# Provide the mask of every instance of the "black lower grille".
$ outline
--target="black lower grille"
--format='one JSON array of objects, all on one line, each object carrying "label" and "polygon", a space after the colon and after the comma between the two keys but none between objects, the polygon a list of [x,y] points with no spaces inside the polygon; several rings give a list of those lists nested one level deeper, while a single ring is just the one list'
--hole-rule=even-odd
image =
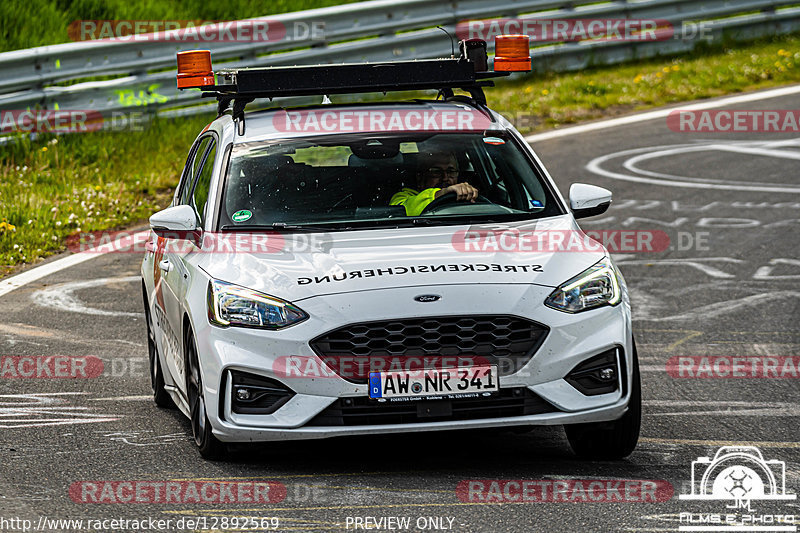
[{"label": "black lower grille", "polygon": [[355,426],[389,424],[401,424],[511,417],[557,412],[556,408],[525,387],[500,389],[497,395],[490,397],[446,400],[424,400],[401,402],[376,402],[365,397],[341,398],[310,421],[307,425],[314,426]]},{"label": "black lower grille", "polygon": [[[517,371],[528,361],[543,342],[549,330],[546,326],[517,316],[467,315],[388,320],[352,324],[334,330],[312,340],[310,346],[334,372],[352,383],[366,383],[369,371],[409,369],[408,359],[461,357],[472,358],[466,365],[497,364],[499,375],[508,375]],[[445,360],[443,366],[465,366],[464,362],[449,365]]]}]

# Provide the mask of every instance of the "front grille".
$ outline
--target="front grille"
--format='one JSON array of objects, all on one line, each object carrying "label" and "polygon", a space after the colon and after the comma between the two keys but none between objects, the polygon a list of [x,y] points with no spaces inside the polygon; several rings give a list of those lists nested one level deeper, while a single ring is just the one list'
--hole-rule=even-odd
[{"label": "front grille", "polygon": [[[369,371],[393,369],[392,362],[399,362],[399,368],[406,368],[402,363],[405,359],[429,357],[463,357],[476,358],[476,364],[498,364],[499,375],[507,375],[517,371],[530,359],[544,340],[549,330],[546,326],[523,318],[512,316],[479,315],[475,316],[446,316],[376,321],[348,325],[334,330],[312,340],[310,346],[338,375],[353,383],[366,383]],[[378,358],[380,364],[371,364]]]},{"label": "front grille", "polygon": [[366,397],[344,398],[338,400],[311,420],[307,425],[314,426],[355,426],[389,424],[402,424],[524,416],[552,412],[558,412],[556,408],[525,387],[500,389],[497,395],[490,397],[446,400],[425,400],[398,402],[377,402]]}]

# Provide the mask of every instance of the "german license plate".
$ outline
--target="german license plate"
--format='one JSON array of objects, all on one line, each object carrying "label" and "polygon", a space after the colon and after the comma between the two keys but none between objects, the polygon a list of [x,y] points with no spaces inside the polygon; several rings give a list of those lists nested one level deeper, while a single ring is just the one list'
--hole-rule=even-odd
[{"label": "german license plate", "polygon": [[487,395],[498,391],[497,365],[403,371],[379,372],[370,372],[369,377],[369,397],[374,399],[397,398],[419,398],[435,396],[448,398],[453,397]]}]

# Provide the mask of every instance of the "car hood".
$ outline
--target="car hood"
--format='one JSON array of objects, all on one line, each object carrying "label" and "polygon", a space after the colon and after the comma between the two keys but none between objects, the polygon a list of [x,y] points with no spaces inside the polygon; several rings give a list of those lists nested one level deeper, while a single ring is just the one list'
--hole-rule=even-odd
[{"label": "car hood", "polygon": [[[606,253],[600,244],[586,239],[571,216],[565,215],[541,220],[493,224],[421,227],[322,233],[284,233],[270,236],[271,244],[267,253],[254,253],[251,247],[236,247],[237,251],[216,250],[212,253],[193,253],[187,258],[213,278],[240,285],[291,301],[297,301],[321,295],[402,287],[466,284],[522,284],[555,287],[599,261]],[[571,236],[593,245],[555,245],[551,243]]]}]

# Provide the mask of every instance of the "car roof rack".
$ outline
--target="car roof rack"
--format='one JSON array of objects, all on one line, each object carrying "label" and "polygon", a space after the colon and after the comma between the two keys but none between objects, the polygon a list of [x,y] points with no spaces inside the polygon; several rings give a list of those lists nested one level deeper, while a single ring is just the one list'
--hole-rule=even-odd
[{"label": "car roof rack", "polygon": [[211,87],[203,87],[203,97],[215,97],[219,101],[218,114],[222,114],[233,101],[233,119],[243,119],[245,105],[257,98],[275,98],[280,97],[424,90],[438,90],[444,99],[452,98],[454,88],[468,92],[476,105],[482,108],[486,106],[486,98],[481,88],[494,85],[488,78],[510,75],[510,72],[475,72],[474,62],[463,59],[435,59],[411,61],[284,67],[274,67],[224,70],[216,72],[217,78],[223,82]]},{"label": "car roof rack", "polygon": [[[471,103],[492,117],[487,107],[483,87],[494,86],[492,78],[507,76],[513,71],[530,70],[529,42],[527,35],[497,36],[496,45],[495,71],[487,69],[486,41],[474,39],[460,42],[461,56],[441,59],[303,66],[283,66],[252,68],[211,70],[210,51],[179,52],[178,57],[178,88],[201,88],[202,96],[216,98],[218,102],[218,115],[222,115],[233,103],[232,117],[239,123],[239,133],[244,135],[244,107],[257,98],[271,99],[282,97],[424,90],[437,90],[445,101],[454,97],[453,89],[460,89],[470,94]],[[500,56],[501,49],[507,50],[504,57]]]}]

